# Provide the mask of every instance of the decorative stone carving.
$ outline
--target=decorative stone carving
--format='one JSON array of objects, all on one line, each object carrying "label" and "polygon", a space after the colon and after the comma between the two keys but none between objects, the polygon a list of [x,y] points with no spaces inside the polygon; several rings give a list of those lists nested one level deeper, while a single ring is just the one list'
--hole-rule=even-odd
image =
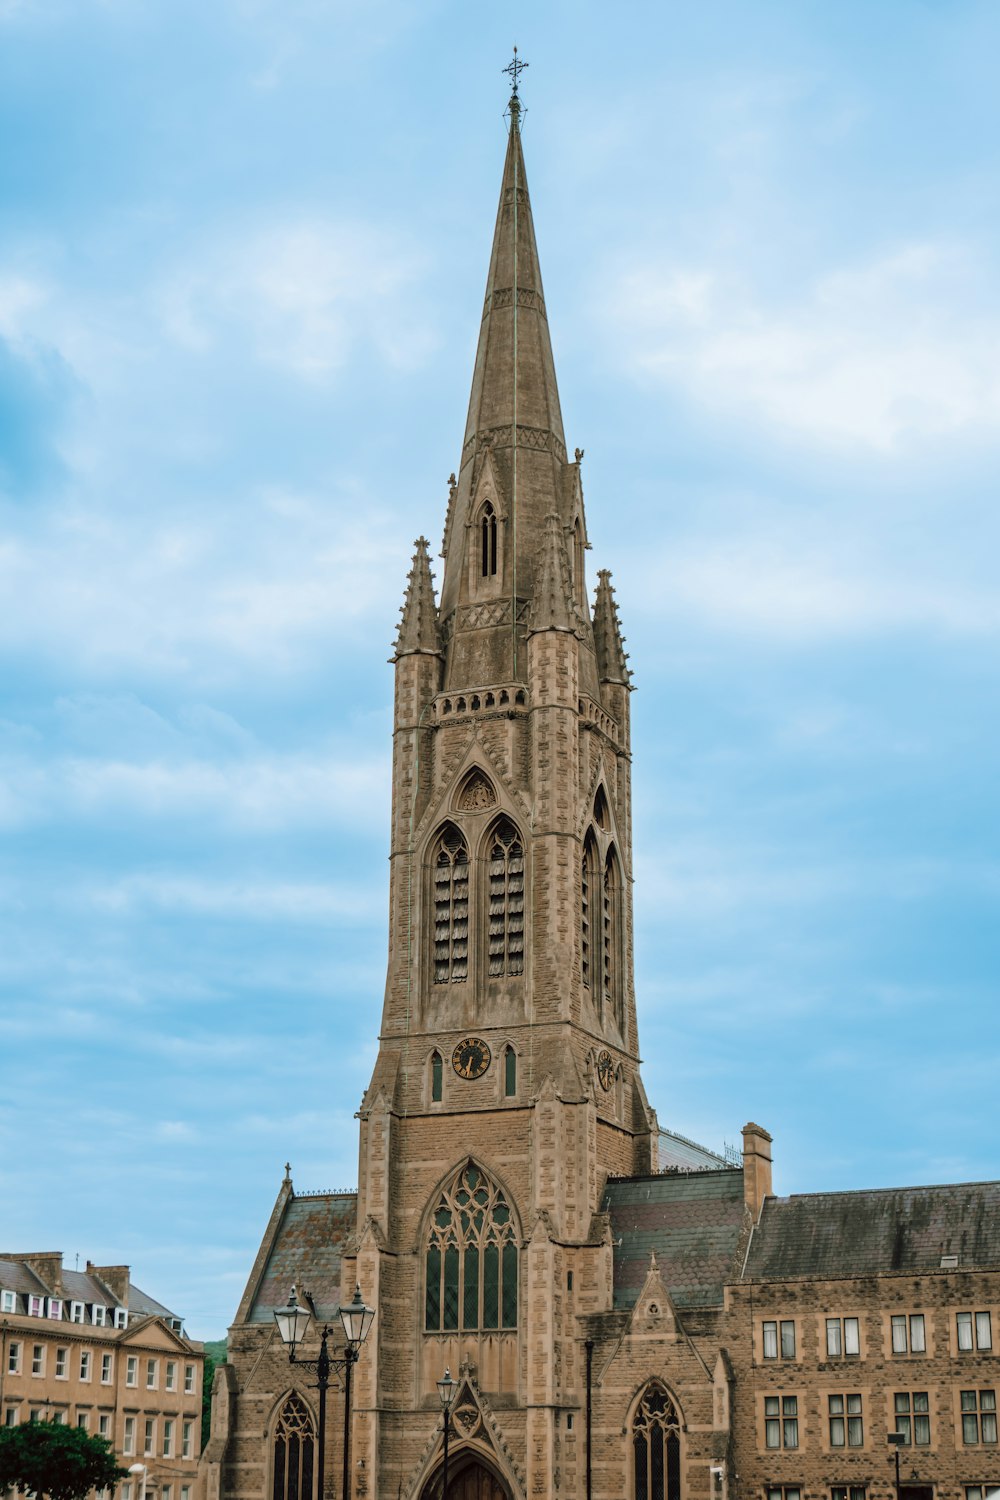
[{"label": "decorative stone carving", "polygon": [[458,804],[460,811],[478,811],[490,808],[496,805],[497,799],[495,791],[488,779],[480,772],[474,772],[467,781],[461,791]]}]

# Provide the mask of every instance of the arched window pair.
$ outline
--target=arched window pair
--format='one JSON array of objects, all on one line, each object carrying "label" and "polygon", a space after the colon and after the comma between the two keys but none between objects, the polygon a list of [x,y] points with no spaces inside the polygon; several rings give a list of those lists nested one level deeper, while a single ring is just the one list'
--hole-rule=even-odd
[{"label": "arched window pair", "polygon": [[302,1399],[293,1392],[286,1400],[279,1415],[274,1438],[272,1500],[312,1500],[314,1484],[314,1437],[312,1419]]},{"label": "arched window pair", "polygon": [[664,1387],[653,1381],[642,1393],[632,1424],[633,1500],[680,1500],[680,1423],[676,1408]]},{"label": "arched window pair", "polygon": [[[503,1092],[505,1098],[515,1098],[517,1091],[517,1055],[514,1047],[508,1044],[503,1053]],[[432,1102],[441,1102],[443,1097],[443,1083],[444,1061],[441,1053],[435,1049],[430,1057],[430,1094]]]},{"label": "arched window pair", "polygon": [[480,533],[480,560],[481,578],[496,577],[498,569],[498,525],[496,512],[492,502],[487,501],[482,508],[479,527]]},{"label": "arched window pair", "polygon": [[624,1026],[621,941],[621,874],[616,852],[612,845],[602,862],[596,837],[592,828],[585,836],[581,869],[581,907],[580,916],[581,972],[584,986],[590,990],[599,1014],[604,1015],[607,1008],[614,1016],[621,1030]]},{"label": "arched window pair", "polygon": [[458,1331],[499,1331],[516,1329],[518,1313],[518,1257],[517,1236],[511,1210],[503,1191],[478,1167],[471,1162],[461,1169],[444,1190],[432,1215],[425,1260],[425,1329],[429,1332]]},{"label": "arched window pair", "polygon": [[[524,848],[519,832],[508,818],[499,819],[486,842],[486,890],[481,898],[484,906],[482,923],[485,939],[488,972],[491,977],[522,974],[524,963]],[[432,859],[433,901],[433,977],[435,983],[463,982],[468,978],[470,893],[470,861],[468,844],[457,826],[449,823],[438,837]]]}]

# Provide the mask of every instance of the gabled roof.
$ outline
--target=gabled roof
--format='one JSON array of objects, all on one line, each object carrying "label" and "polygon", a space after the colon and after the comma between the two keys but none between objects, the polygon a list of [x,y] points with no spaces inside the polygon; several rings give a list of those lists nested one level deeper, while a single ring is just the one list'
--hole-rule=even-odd
[{"label": "gabled roof", "polygon": [[919,1187],[808,1194],[766,1199],[751,1243],[744,1280],[764,1281],[811,1278],[841,1278],[898,1272],[923,1272],[941,1269],[942,1256],[958,1256],[958,1270],[1000,1266],[1000,1181]]},{"label": "gabled roof", "polygon": [[291,1285],[295,1283],[301,1300],[309,1293],[319,1319],[331,1320],[340,1305],[342,1256],[345,1245],[354,1234],[357,1210],[357,1193],[322,1193],[288,1197],[247,1315],[247,1322],[270,1323],[275,1310],[286,1305]]},{"label": "gabled roof", "polygon": [[629,1308],[635,1303],[649,1270],[651,1252],[655,1254],[662,1278],[677,1308],[722,1305],[724,1284],[738,1274],[738,1253],[746,1222],[742,1169],[727,1169],[608,1180],[601,1206],[610,1215],[614,1246],[614,1308]]}]

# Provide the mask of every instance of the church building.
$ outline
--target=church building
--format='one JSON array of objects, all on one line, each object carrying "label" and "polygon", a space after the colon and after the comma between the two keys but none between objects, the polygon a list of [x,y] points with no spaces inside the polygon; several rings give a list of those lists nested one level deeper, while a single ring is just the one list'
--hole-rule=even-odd
[{"label": "church building", "polygon": [[292,1287],[315,1316],[303,1357],[316,1358],[322,1324],[335,1328],[356,1287],[376,1315],[352,1371],[348,1495],[359,1500],[442,1500],[444,1441],[438,1381],[452,1374],[447,1500],[736,1500],[890,1500],[894,1457],[903,1453],[902,1500],[1000,1500],[994,1337],[1000,1338],[1000,1184],[774,1198],[769,1132],[747,1124],[741,1153],[721,1157],[660,1128],[642,1084],[634,986],[630,675],[610,573],[600,570],[590,599],[581,450],[567,451],[521,140],[521,108],[516,85],[465,432],[445,517],[440,597],[436,598],[426,539],[417,541],[396,639],[388,966],[377,1061],[361,1102],[357,1192],[299,1193],[287,1172],[230,1331],[228,1362],[218,1369],[202,1481],[207,1500],[323,1500],[341,1496],[344,1395],[334,1380],[326,1411],[325,1474],[318,1474],[315,1372],[290,1363],[274,1322]]}]

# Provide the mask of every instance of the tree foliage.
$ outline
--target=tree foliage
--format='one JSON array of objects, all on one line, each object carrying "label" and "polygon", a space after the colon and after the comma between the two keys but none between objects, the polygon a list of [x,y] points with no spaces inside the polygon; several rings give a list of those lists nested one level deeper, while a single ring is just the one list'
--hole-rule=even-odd
[{"label": "tree foliage", "polygon": [[83,1500],[90,1490],[114,1487],[128,1473],[118,1463],[110,1442],[83,1430],[48,1421],[0,1428],[0,1493],[16,1488],[55,1500]]}]

